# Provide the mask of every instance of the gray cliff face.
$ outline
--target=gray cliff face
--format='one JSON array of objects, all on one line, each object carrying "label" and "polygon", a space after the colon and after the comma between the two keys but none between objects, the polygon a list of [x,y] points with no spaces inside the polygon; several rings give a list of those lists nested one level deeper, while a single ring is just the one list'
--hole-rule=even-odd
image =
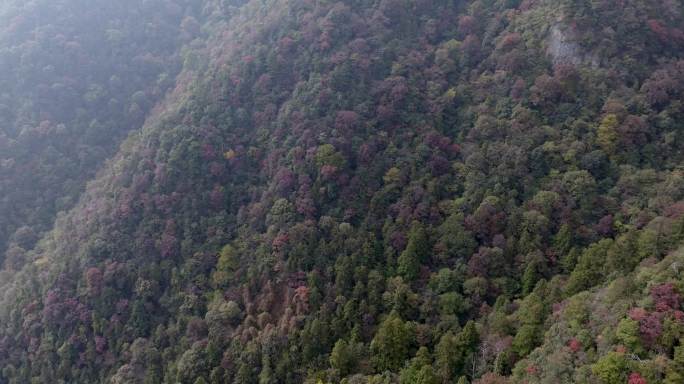
[{"label": "gray cliff face", "polygon": [[587,52],[576,42],[574,37],[563,24],[557,23],[551,27],[548,39],[547,53],[551,58],[554,64],[588,65],[597,68],[600,64],[599,58],[594,54]]}]

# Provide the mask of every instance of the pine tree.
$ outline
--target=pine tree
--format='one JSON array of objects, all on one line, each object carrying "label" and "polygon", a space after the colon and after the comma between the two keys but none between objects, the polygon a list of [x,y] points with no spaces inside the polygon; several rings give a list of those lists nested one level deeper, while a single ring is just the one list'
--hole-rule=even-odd
[{"label": "pine tree", "polygon": [[428,237],[423,225],[418,222],[414,222],[409,234],[407,247],[401,254],[398,259],[398,263],[397,272],[407,281],[413,281],[418,275],[421,264],[425,262],[430,252]]},{"label": "pine tree", "polygon": [[453,381],[457,376],[465,373],[466,365],[475,351],[479,342],[479,334],[474,322],[469,321],[457,336],[450,332],[448,332],[443,335],[435,348],[435,363],[437,372],[443,382]]},{"label": "pine tree", "polygon": [[380,325],[370,345],[372,362],[379,373],[387,370],[396,372],[403,366],[404,362],[409,356],[410,351],[415,341],[414,331],[412,325],[403,321],[394,310]]},{"label": "pine tree", "polygon": [[238,255],[234,247],[230,245],[225,245],[220,251],[218,260],[212,276],[212,280],[215,287],[220,288],[227,286],[232,280],[239,265]]},{"label": "pine tree", "polygon": [[607,114],[603,119],[600,124],[598,128],[597,135],[597,142],[607,154],[611,155],[615,152],[617,145],[618,136],[617,132],[618,120],[616,114]]}]

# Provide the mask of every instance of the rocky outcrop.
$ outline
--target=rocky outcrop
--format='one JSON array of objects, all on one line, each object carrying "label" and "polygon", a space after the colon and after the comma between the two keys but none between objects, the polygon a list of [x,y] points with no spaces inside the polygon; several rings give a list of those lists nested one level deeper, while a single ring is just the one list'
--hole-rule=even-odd
[{"label": "rocky outcrop", "polygon": [[578,43],[576,38],[563,23],[557,23],[551,27],[548,39],[547,53],[551,58],[554,64],[588,65],[593,67],[597,67],[601,64],[597,55],[587,51]]}]

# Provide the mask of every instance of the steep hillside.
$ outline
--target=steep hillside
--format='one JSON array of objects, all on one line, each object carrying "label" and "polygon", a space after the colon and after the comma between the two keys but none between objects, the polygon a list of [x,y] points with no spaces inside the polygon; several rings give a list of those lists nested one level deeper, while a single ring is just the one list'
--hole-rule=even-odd
[{"label": "steep hillside", "polygon": [[681,279],[677,265],[684,234],[683,120],[684,68],[681,2],[648,0],[602,1],[445,1],[395,0],[361,1],[251,0],[228,23],[218,3],[200,30],[206,33],[188,52],[174,88],[148,117],[143,129],[130,135],[70,211],[25,255],[27,262],[20,271],[3,275],[0,315],[0,382],[131,383],[458,383],[561,382],[611,383],[676,381],[681,372]]},{"label": "steep hillside", "polygon": [[51,228],[57,213],[69,209],[74,205],[89,179],[93,177],[106,158],[112,156],[127,133],[141,127],[149,111],[174,83],[182,62],[181,46],[203,35],[197,19],[203,17],[202,8],[194,1],[15,1],[2,1],[0,16],[0,137],[0,264],[6,259],[6,268],[19,269],[23,263],[25,251],[30,250],[43,232]]},{"label": "steep hillside", "polygon": [[684,258],[684,249],[680,248],[660,261],[649,258],[632,273],[617,278],[606,286],[591,292],[583,292],[569,298],[553,308],[553,313],[548,320],[550,326],[544,338],[544,343],[516,366],[513,382],[536,383],[567,382],[578,383],[593,382],[597,378],[604,383],[680,383],[684,378],[684,347],[681,342],[684,331],[684,314],[681,310],[682,273],[681,268]]}]

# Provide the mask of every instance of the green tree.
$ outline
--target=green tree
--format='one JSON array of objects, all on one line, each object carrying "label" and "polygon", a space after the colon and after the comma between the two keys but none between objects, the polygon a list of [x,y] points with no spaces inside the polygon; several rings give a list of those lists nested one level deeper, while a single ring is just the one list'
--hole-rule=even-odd
[{"label": "green tree", "polygon": [[560,256],[562,265],[565,271],[571,272],[574,267],[574,259],[568,262],[567,257],[571,250],[573,246],[573,234],[571,229],[568,224],[563,224],[558,231],[552,238],[552,246],[556,253]]},{"label": "green tree", "polygon": [[571,274],[566,287],[566,294],[571,295],[601,283],[604,277],[603,271],[608,251],[613,243],[613,239],[603,239],[600,242],[593,244],[582,253],[575,268]]},{"label": "green tree", "polygon": [[235,272],[239,266],[239,258],[237,252],[233,246],[229,245],[225,245],[219,253],[219,257],[214,271],[212,275],[212,281],[215,287],[220,288],[226,287],[232,280]]},{"label": "green tree", "polygon": [[642,354],[644,351],[641,341],[639,326],[639,322],[636,321],[629,318],[624,318],[619,323],[616,329],[616,338],[633,353]]},{"label": "green tree", "polygon": [[199,377],[203,375],[206,368],[206,355],[202,347],[198,342],[189,349],[184,352],[178,361],[177,378],[178,382],[185,384],[194,383]]},{"label": "green tree", "polygon": [[468,308],[467,302],[465,298],[460,294],[456,292],[448,292],[439,296],[440,314],[443,316],[456,316],[458,315]]},{"label": "green tree", "polygon": [[539,271],[541,262],[536,259],[534,259],[528,262],[523,274],[522,279],[522,291],[523,295],[527,295],[533,290],[536,284],[540,277]]},{"label": "green tree", "polygon": [[141,300],[136,300],[133,305],[131,315],[129,322],[132,326],[137,336],[145,336],[149,333],[151,325],[151,321],[150,317],[149,312],[145,307],[145,303]]},{"label": "green tree", "polygon": [[518,330],[513,340],[512,345],[513,350],[518,356],[522,357],[526,356],[539,344],[541,329],[535,324],[523,324]]},{"label": "green tree", "polygon": [[631,230],[616,239],[614,245],[610,247],[607,252],[605,266],[604,266],[606,273],[617,272],[627,273],[632,271],[638,264],[641,260],[641,256],[638,251],[638,234],[636,230]]},{"label": "green tree", "polygon": [[667,384],[676,384],[684,382],[684,338],[679,340],[680,345],[674,348],[674,353],[673,357],[672,362],[668,367],[667,372],[664,383]]},{"label": "green tree", "polygon": [[344,168],[346,164],[346,161],[344,157],[341,153],[337,152],[334,146],[330,144],[324,144],[319,146],[315,156],[315,160],[316,164],[319,168],[327,165],[332,166],[339,168]]},{"label": "green tree", "polygon": [[457,336],[450,331],[442,335],[435,349],[435,364],[437,373],[443,382],[448,382],[463,374],[467,363],[472,356],[479,342],[479,335],[474,322],[469,321]]},{"label": "green tree", "polygon": [[506,375],[510,374],[511,367],[511,363],[512,359],[510,350],[505,350],[498,354],[495,359],[494,364],[494,372],[499,375]]},{"label": "green tree", "polygon": [[614,154],[617,146],[617,138],[618,140],[617,128],[619,123],[616,114],[607,114],[602,120],[598,128],[597,133],[597,142],[606,153],[610,155]]},{"label": "green tree", "polygon": [[540,343],[542,336],[541,324],[544,320],[546,313],[546,306],[536,290],[523,299],[520,303],[516,316],[521,325],[518,329],[512,343],[512,350],[520,357],[526,356]]},{"label": "green tree", "polygon": [[465,259],[472,255],[477,245],[472,232],[467,230],[463,225],[464,219],[462,213],[456,213],[447,217],[441,225],[437,229],[438,238],[436,247],[438,250],[438,255],[442,260],[459,259]]},{"label": "green tree", "polygon": [[410,365],[401,371],[399,380],[400,384],[438,384],[441,382],[438,376],[434,372],[433,368],[429,365],[424,365],[420,367],[412,365]]},{"label": "green tree", "polygon": [[259,373],[258,380],[258,384],[274,384],[277,382],[272,369],[270,359],[265,354],[262,359],[261,369]]},{"label": "green tree", "polygon": [[462,356],[457,349],[457,340],[456,336],[450,331],[442,335],[438,343],[435,348],[435,363],[438,374],[444,383],[453,378],[455,374],[461,370],[463,365]]},{"label": "green tree", "polygon": [[330,356],[330,362],[331,366],[339,371],[342,378],[356,371],[360,360],[364,357],[363,343],[352,341],[348,342],[343,339],[339,339],[334,346]]},{"label": "green tree", "polygon": [[416,383],[427,384],[438,384],[440,381],[436,375],[431,365],[431,359],[430,354],[427,348],[423,346],[417,352],[415,357],[411,361],[400,373],[400,384],[412,384]]},{"label": "green tree", "polygon": [[627,382],[627,377],[630,371],[628,361],[624,354],[612,351],[608,353],[596,362],[592,367],[593,374],[599,378],[602,384],[623,384]]},{"label": "green tree", "polygon": [[393,311],[380,325],[370,345],[371,357],[374,366],[379,373],[386,370],[393,371],[398,371],[403,365],[405,360],[409,357],[410,351],[415,342],[415,330],[411,323],[405,322],[401,319],[396,311]]},{"label": "green tree", "polygon": [[414,222],[410,231],[406,248],[401,254],[398,259],[398,273],[408,281],[412,281],[417,277],[421,264],[425,262],[430,252],[428,237],[425,229],[422,224],[418,222]]}]

